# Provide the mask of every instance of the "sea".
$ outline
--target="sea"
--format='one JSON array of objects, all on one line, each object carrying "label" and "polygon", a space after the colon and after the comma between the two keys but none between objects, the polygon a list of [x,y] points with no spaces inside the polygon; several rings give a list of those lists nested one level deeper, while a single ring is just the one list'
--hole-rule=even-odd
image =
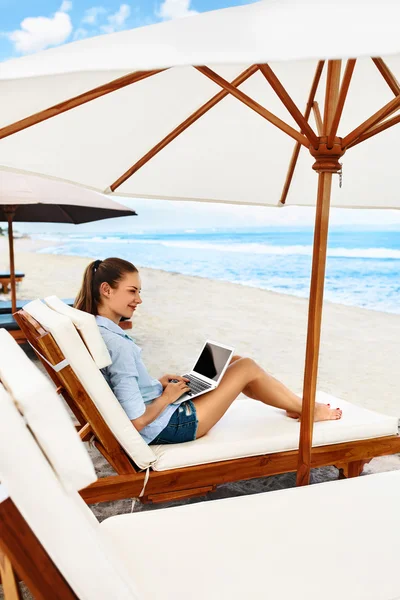
[{"label": "sea", "polygon": [[[225,281],[305,298],[309,297],[313,235],[313,228],[263,228],[242,230],[205,230],[187,229],[183,231],[152,232],[148,231],[127,233],[105,232],[98,234],[80,232],[62,236],[37,234],[33,237],[51,240],[53,245],[42,249],[41,252],[85,256],[101,259],[111,256],[119,256],[140,266]],[[332,302],[385,312],[400,314],[400,231],[384,230],[375,231],[341,227],[331,229],[329,236],[325,284],[325,299]]]}]

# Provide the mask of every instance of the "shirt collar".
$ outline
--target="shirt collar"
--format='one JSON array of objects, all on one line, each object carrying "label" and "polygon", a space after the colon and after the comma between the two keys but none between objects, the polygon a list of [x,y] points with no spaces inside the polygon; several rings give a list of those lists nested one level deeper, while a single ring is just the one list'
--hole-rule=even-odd
[{"label": "shirt collar", "polygon": [[99,327],[103,327],[108,330],[123,337],[125,337],[131,340],[133,340],[134,339],[127,335],[121,327],[111,320],[105,317],[97,315],[95,318],[96,322]]}]

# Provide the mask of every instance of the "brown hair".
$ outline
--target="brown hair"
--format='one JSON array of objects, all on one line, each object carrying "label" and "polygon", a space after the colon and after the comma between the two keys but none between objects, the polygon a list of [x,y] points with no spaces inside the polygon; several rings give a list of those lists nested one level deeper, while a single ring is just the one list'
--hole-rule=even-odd
[{"label": "brown hair", "polygon": [[74,307],[80,310],[96,315],[100,301],[100,287],[103,282],[107,282],[113,289],[117,288],[118,284],[126,273],[134,273],[139,271],[132,263],[122,259],[112,257],[102,261],[96,260],[89,264],[84,273],[82,284],[81,288],[75,300]]}]

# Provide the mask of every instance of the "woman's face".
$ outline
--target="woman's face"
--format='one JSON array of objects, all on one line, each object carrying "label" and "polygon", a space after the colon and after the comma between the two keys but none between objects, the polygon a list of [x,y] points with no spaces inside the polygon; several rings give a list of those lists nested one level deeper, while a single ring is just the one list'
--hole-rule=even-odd
[{"label": "woman's face", "polygon": [[138,272],[133,273],[126,273],[118,284],[115,289],[111,288],[108,284],[102,284],[100,290],[103,304],[118,317],[131,318],[138,305],[142,303],[142,300],[140,296],[141,288],[141,280]]}]

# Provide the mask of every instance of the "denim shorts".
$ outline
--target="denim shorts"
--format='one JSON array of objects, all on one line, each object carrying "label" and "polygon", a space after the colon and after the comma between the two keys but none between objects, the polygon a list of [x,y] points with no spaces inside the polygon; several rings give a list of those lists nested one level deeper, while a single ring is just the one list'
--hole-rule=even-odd
[{"label": "denim shorts", "polygon": [[167,425],[157,436],[150,444],[170,444],[181,443],[195,440],[197,431],[198,423],[195,405],[190,399],[181,403],[172,415]]}]

